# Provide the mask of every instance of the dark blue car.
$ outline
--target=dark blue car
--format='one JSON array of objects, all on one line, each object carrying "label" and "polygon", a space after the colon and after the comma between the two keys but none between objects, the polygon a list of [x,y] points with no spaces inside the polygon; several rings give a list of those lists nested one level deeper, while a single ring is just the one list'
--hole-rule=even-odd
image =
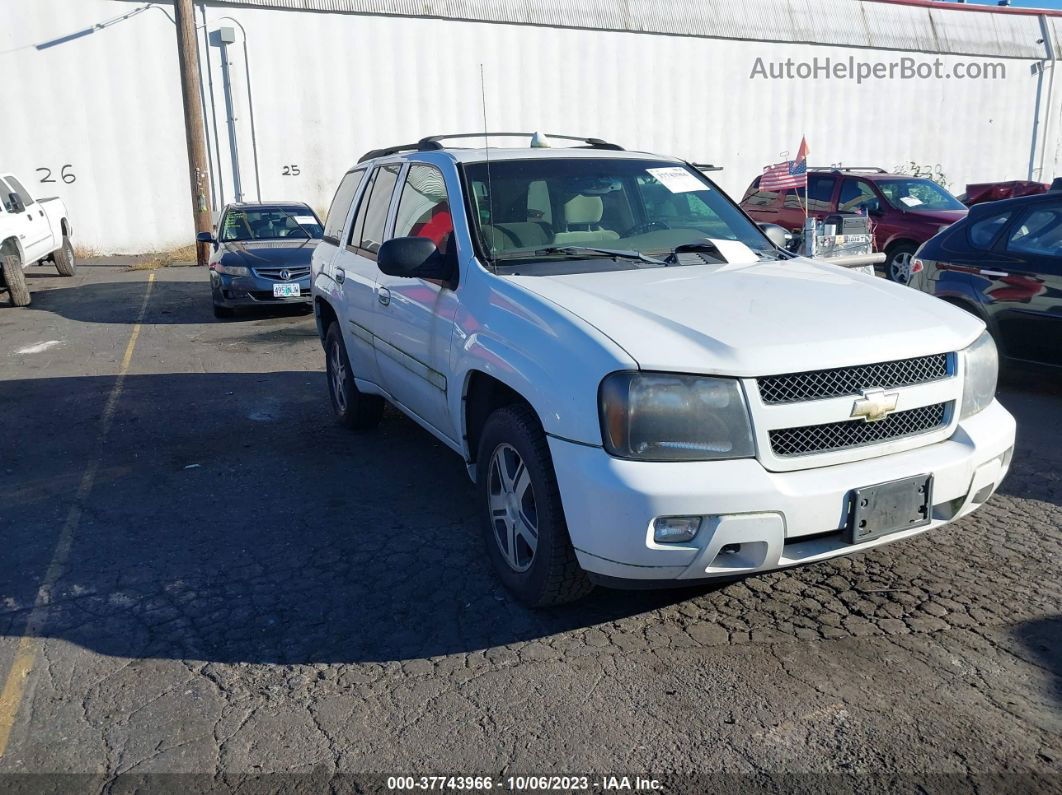
[{"label": "dark blue car", "polygon": [[974,205],[966,218],[945,229],[924,244],[916,254],[915,270],[920,260],[922,269],[911,285],[960,307],[984,319],[1003,356],[1011,360],[1062,367],[1062,191]]}]

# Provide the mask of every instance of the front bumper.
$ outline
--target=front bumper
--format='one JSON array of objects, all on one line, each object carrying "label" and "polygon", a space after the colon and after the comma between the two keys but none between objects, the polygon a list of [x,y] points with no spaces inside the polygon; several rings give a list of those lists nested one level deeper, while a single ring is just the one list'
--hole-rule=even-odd
[{"label": "front bumper", "polygon": [[[855,462],[788,472],[768,472],[756,459],[710,462],[640,462],[614,458],[599,448],[548,438],[569,530],[581,567],[609,581],[690,581],[736,577],[850,554],[926,532],[970,513],[993,494],[1008,470],[1015,439],[1015,420],[999,403],[994,401],[987,409],[960,423],[950,439],[913,450]],[[850,490],[925,473],[934,475],[932,523],[853,545],[845,542],[844,534]],[[653,538],[653,519],[664,516],[704,516],[699,532],[690,543],[658,545]]]},{"label": "front bumper", "polygon": [[274,298],[272,294],[273,286],[279,282],[255,276],[235,277],[211,271],[210,276],[213,300],[216,305],[229,308],[254,306],[308,305],[311,301],[309,276],[286,283],[298,283],[300,287],[300,297]]}]

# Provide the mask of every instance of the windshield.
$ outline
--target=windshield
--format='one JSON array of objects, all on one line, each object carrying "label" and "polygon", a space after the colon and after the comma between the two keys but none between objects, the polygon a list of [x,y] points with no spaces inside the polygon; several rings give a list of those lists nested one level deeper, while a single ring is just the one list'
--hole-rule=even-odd
[{"label": "windshield", "polygon": [[313,211],[304,206],[276,206],[257,208],[234,208],[227,211],[222,221],[218,239],[222,242],[279,239],[303,240],[320,238],[323,233],[323,227]]},{"label": "windshield", "polygon": [[714,239],[741,242],[757,253],[775,258],[779,255],[761,231],[715,187],[699,173],[684,166],[657,161],[610,158],[545,158],[491,162],[489,176],[486,162],[465,167],[474,203],[474,226],[484,249],[496,262],[541,260],[577,255],[606,257],[600,249],[657,257],[669,254],[678,246]]},{"label": "windshield", "polygon": [[936,211],[941,210],[963,210],[968,209],[945,189],[929,179],[912,178],[910,179],[882,180],[875,182],[878,188],[892,206],[899,209]]}]

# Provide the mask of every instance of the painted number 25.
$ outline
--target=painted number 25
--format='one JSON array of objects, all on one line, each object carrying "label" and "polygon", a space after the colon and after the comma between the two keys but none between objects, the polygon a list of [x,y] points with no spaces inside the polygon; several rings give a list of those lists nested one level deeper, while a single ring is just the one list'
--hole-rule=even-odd
[{"label": "painted number 25", "polygon": [[[71,164],[64,164],[60,170],[60,177],[64,183],[69,184],[76,182],[77,176],[73,173]],[[44,173],[40,180],[41,183],[56,183],[57,181],[52,175],[52,169],[44,167],[36,168],[37,173]]]},{"label": "painted number 25", "polygon": [[300,175],[301,171],[298,165],[291,164],[293,165],[283,165],[282,176],[296,176]]}]

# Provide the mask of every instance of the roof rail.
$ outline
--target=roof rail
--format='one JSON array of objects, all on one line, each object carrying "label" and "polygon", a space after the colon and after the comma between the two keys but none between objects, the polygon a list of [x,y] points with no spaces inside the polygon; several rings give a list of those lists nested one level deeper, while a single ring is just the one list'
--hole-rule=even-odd
[{"label": "roof rail", "polygon": [[[372,150],[368,152],[359,159],[359,163],[377,158],[410,151],[436,151],[446,148],[440,141],[461,138],[504,137],[517,137],[530,138],[536,133],[524,132],[477,132],[473,133],[443,134],[425,137],[416,143],[399,145]],[[623,151],[623,147],[597,138],[549,134],[545,136],[549,138],[582,142],[587,148],[617,151]]]},{"label": "roof rail", "polygon": [[[465,138],[500,137],[517,137],[530,138],[536,134],[532,132],[477,132],[473,133],[466,133],[435,135],[422,138],[419,143],[420,151],[436,150],[445,148],[439,141],[450,139]],[[582,142],[589,148],[617,151],[624,151],[621,146],[596,138],[544,133],[547,138]]]},{"label": "roof rail", "polygon": [[864,172],[884,174],[890,173],[882,168],[874,166],[848,166],[842,165],[840,166],[820,166],[810,167],[808,171],[829,172],[839,173],[842,172]]}]

